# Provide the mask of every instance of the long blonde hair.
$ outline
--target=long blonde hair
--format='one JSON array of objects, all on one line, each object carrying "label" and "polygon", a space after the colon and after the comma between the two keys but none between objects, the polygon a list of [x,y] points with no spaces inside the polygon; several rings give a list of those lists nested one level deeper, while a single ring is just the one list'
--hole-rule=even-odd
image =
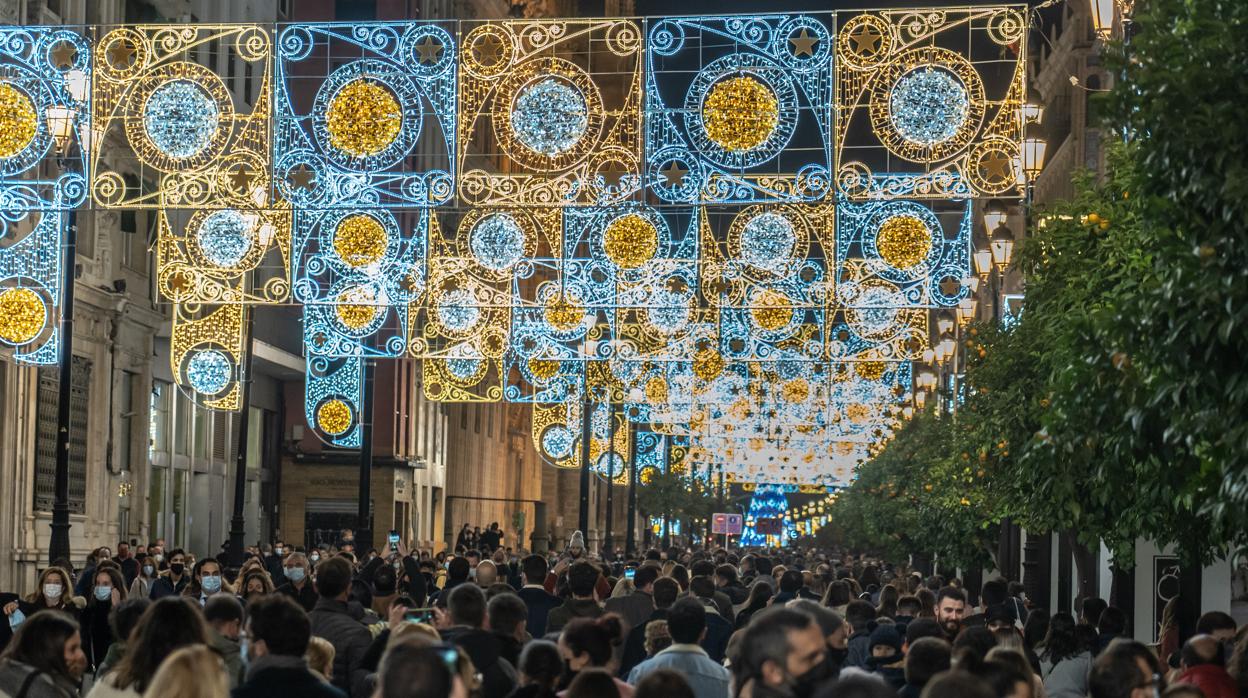
[{"label": "long blonde hair", "polygon": [[160,666],[144,694],[144,698],[161,698],[172,696],[183,698],[228,698],[229,692],[223,663],[219,655],[212,649],[204,645],[193,645],[176,650]]}]

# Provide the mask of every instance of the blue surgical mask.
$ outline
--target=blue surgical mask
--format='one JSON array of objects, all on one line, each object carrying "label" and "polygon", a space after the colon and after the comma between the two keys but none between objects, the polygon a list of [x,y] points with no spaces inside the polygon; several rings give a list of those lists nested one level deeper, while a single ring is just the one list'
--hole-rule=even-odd
[{"label": "blue surgical mask", "polygon": [[211,594],[219,592],[221,589],[221,579],[220,575],[206,575],[201,578],[201,584],[203,591],[207,594]]},{"label": "blue surgical mask", "polygon": [[25,616],[23,612],[19,608],[14,610],[12,614],[9,615],[8,620],[10,628],[14,630],[24,622]]},{"label": "blue surgical mask", "polygon": [[305,577],[305,570],[301,567],[290,567],[284,569],[284,576],[292,582],[297,583],[301,582]]},{"label": "blue surgical mask", "polygon": [[104,601],[111,599],[112,587],[100,585],[97,585],[94,590],[94,595],[97,600]]}]

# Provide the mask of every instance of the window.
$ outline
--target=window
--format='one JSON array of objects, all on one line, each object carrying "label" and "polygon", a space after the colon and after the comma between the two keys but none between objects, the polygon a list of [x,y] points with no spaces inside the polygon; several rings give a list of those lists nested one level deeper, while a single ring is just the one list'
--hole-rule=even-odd
[{"label": "window", "polygon": [[[34,505],[36,510],[50,511],[54,503],[58,428],[59,368],[54,365],[38,369],[36,476]],[[86,465],[88,429],[88,410],[92,364],[90,360],[74,356],[71,361],[72,371],[70,392],[69,447],[69,508],[72,513],[84,513],[86,485]]]},{"label": "window", "polygon": [[155,380],[153,384],[150,400],[149,429],[149,459],[154,459],[156,452],[169,452],[170,404],[171,384],[163,381]]},{"label": "window", "polygon": [[130,470],[133,457],[132,449],[134,420],[136,413],[133,397],[135,385],[138,378],[134,373],[127,371],[122,371],[120,377],[115,400],[115,407],[118,420],[114,437],[116,448],[116,464],[119,469],[125,471]]}]

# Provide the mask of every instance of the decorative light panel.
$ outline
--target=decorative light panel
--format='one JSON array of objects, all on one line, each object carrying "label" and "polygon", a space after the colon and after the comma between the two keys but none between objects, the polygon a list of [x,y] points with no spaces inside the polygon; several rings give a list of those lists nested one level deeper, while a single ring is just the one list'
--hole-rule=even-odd
[{"label": "decorative light panel", "polygon": [[[101,145],[92,154],[91,195],[96,205],[107,208],[224,208],[255,200],[259,206],[267,206],[271,167],[270,120],[272,39],[269,29],[260,25],[169,25],[130,25],[101,33],[94,48],[92,143]],[[243,62],[243,75],[226,72],[224,60],[237,57]]]},{"label": "decorative light panel", "polygon": [[640,113],[642,26],[631,19],[596,20],[461,22],[460,75],[460,122],[458,136],[459,197],[465,204],[500,206],[556,206],[615,202],[633,197],[639,190],[642,154]]},{"label": "decorative light panel", "polygon": [[358,356],[340,357],[310,356],[307,362],[305,378],[305,418],[320,438],[332,445],[347,448],[359,447],[361,442],[360,409],[362,402],[362,388],[363,358]]},{"label": "decorative light panel", "polygon": [[0,346],[13,347],[15,360],[31,364],[55,364],[58,358],[60,306],[62,295],[62,242],[66,215],[56,210],[34,210],[17,208],[0,212]]},{"label": "decorative light panel", "polygon": [[436,206],[451,201],[454,195],[454,147],[457,112],[455,27],[452,23],[409,22],[349,24],[293,24],[280,27],[277,42],[277,81],[274,167],[280,192],[296,205],[323,208]]},{"label": "decorative light panel", "polygon": [[247,347],[244,331],[245,313],[255,311],[240,302],[215,306],[196,303],[175,303],[173,307],[173,319],[170,343],[170,359],[171,369],[177,382],[197,404],[210,409],[229,411],[238,410],[241,405],[240,381],[243,380],[242,363]]},{"label": "decorative light panel", "polygon": [[428,230],[434,219],[431,210],[361,209],[298,210],[295,216],[296,241],[294,295],[304,308],[304,344],[309,354],[328,356],[362,356],[391,357],[403,355],[407,349],[410,310],[425,291]]},{"label": "decorative light panel", "polygon": [[[898,195],[936,199],[972,194],[990,196],[1021,192],[1022,179],[1018,148],[1023,123],[1021,109],[1025,95],[1026,16],[1022,7],[975,7],[964,9],[891,10],[858,14],[839,13],[836,43],[836,179],[838,190],[853,199],[886,199]],[[891,177],[875,177],[882,172],[894,173]]]},{"label": "decorative light panel", "polygon": [[814,201],[823,199],[832,191],[830,139],[832,80],[832,35],[823,15],[769,15],[757,16],[669,18],[651,20],[648,26],[646,92],[646,184],[663,202],[726,203],[761,201]]},{"label": "decorative light panel", "polygon": [[[63,27],[2,27],[0,31],[0,144],[0,209],[9,212],[37,210],[64,210],[80,207],[85,199],[88,161],[83,139],[90,133],[91,51],[86,38],[74,30]],[[58,133],[64,140],[58,144]]]}]

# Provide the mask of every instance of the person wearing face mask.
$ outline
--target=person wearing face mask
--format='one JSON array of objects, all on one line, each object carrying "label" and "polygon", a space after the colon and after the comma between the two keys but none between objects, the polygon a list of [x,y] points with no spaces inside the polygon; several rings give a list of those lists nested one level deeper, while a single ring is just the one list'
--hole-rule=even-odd
[{"label": "person wearing face mask", "polygon": [[119,570],[113,566],[100,566],[93,575],[92,596],[88,600],[81,617],[81,627],[83,651],[86,655],[89,670],[95,672],[105,658],[114,639],[109,622],[110,613],[127,597],[123,578]]},{"label": "person wearing face mask", "polygon": [[152,559],[145,554],[140,554],[136,556],[136,561],[139,565],[137,574],[129,587],[128,596],[133,597],[149,598],[151,591],[151,587],[155,580],[156,570]]},{"label": "person wearing face mask", "polygon": [[222,569],[220,564],[214,557],[205,557],[196,564],[191,575],[192,579],[183,592],[183,596],[196,600],[202,607],[212,595],[222,592],[233,593],[233,589],[226,583],[222,575]]},{"label": "person wearing face mask", "polygon": [[153,600],[158,600],[167,596],[181,595],[188,586],[190,578],[186,571],[185,561],[186,557],[184,552],[180,549],[173,549],[168,556],[169,563],[167,573],[163,574],[153,582],[149,598]]},{"label": "person wearing face mask", "polygon": [[812,617],[795,609],[773,607],[752,617],[731,657],[731,666],[738,695],[747,694],[753,698],[809,698],[826,678],[823,674],[826,642],[818,625]]},{"label": "person wearing face mask", "polygon": [[297,552],[289,554],[284,561],[283,574],[285,582],[277,587],[277,592],[295,600],[306,612],[310,612],[315,606],[318,598],[312,583],[308,558],[302,553]]},{"label": "person wearing face mask", "polygon": [[837,613],[810,599],[802,599],[791,603],[791,607],[808,614],[814,618],[825,638],[826,650],[824,674],[829,678],[835,678],[839,673],[848,655],[848,639],[851,628],[849,624]]}]

